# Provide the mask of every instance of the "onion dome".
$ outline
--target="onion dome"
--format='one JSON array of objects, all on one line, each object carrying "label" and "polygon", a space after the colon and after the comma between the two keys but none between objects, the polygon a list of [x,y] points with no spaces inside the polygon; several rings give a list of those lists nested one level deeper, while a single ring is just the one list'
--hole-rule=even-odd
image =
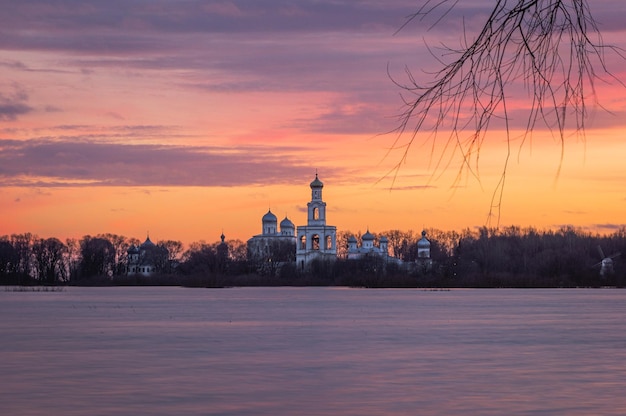
[{"label": "onion dome", "polygon": [[295,226],[286,216],[280,223],[281,230],[284,229],[289,228],[294,229],[295,227]]},{"label": "onion dome", "polygon": [[268,210],[268,212],[262,217],[262,221],[265,223],[266,222],[277,222],[277,217],[270,211],[272,210]]},{"label": "onion dome", "polygon": [[362,235],[362,240],[365,241],[373,241],[375,239],[374,235],[369,232],[369,230],[368,229],[366,233]]},{"label": "onion dome", "polygon": [[387,237],[383,236],[381,238],[380,236],[379,242],[382,243],[388,243],[388,241]]},{"label": "onion dome", "polygon": [[127,251],[128,254],[138,254],[139,252],[139,247],[133,244],[133,245],[130,246]]},{"label": "onion dome", "polygon": [[428,239],[426,239],[426,230],[422,231],[422,238],[418,241],[417,246],[419,248],[429,248],[431,244]]},{"label": "onion dome", "polygon": [[352,243],[356,244],[357,242],[356,236],[352,235],[348,238],[348,243]]},{"label": "onion dome", "polygon": [[322,181],[319,180],[317,173],[316,174],[314,181],[311,182],[310,187],[313,188],[321,188],[324,186]]},{"label": "onion dome", "polygon": [[141,244],[140,248],[143,249],[151,248],[155,247],[155,244],[150,240],[149,236],[148,236],[145,242]]}]

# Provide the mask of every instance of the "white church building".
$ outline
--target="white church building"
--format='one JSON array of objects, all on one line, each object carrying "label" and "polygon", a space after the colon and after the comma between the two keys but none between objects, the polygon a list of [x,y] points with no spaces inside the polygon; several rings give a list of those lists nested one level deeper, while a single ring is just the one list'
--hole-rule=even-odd
[{"label": "white church building", "polygon": [[359,247],[357,238],[353,235],[349,237],[348,242],[347,258],[352,260],[374,255],[379,257],[388,258],[388,240],[384,235],[380,239],[377,247],[374,243],[375,237],[368,229],[366,233],[361,236],[361,244]]},{"label": "white church building", "polygon": [[[296,228],[286,216],[280,223],[280,230],[278,226],[278,218],[269,210],[262,218],[262,233],[254,236],[247,242],[249,258],[259,260],[271,260],[276,249],[285,249],[289,243],[295,244],[295,258],[297,270],[305,271],[313,260],[330,261],[337,260],[337,231],[336,226],[327,224],[327,206],[323,199],[323,189],[324,185],[316,172],[315,179],[310,183],[311,193],[311,200],[307,204],[307,223]],[[377,246],[375,242],[375,236],[368,231],[362,237],[360,246],[357,240],[353,235],[348,241],[347,258],[354,260],[371,256],[379,256],[387,261],[402,264],[402,260],[389,256],[388,251],[388,240],[385,236],[380,237]],[[423,261],[430,259],[430,244],[423,231],[422,238],[418,243],[418,258]]]},{"label": "white church building", "polygon": [[275,214],[269,210],[262,218],[262,232],[249,239],[247,243],[248,257],[254,260],[272,259],[274,255],[278,254],[280,258],[273,260],[284,261],[285,253],[277,253],[277,251],[292,250],[296,243],[295,230],[295,226],[286,216],[280,223],[280,230],[278,227],[278,220]]},{"label": "white church building", "polygon": [[148,235],[144,243],[140,245],[131,245],[127,251],[127,275],[133,275],[150,276],[157,272],[157,267],[156,267],[158,252],[158,248],[150,239]]},{"label": "white church building", "polygon": [[[358,240],[354,235],[349,237],[347,241],[348,245],[346,255],[347,260],[357,260],[370,257],[376,257],[390,263],[410,267],[411,265],[398,258],[389,255],[389,250],[388,248],[389,242],[386,236],[380,236],[378,240],[378,244],[375,243],[376,238],[368,229],[366,233],[361,236],[361,245]],[[424,230],[421,238],[417,243],[417,258],[416,263],[422,264],[428,266],[432,264],[430,257],[430,249],[431,243],[426,237],[426,231]]]}]

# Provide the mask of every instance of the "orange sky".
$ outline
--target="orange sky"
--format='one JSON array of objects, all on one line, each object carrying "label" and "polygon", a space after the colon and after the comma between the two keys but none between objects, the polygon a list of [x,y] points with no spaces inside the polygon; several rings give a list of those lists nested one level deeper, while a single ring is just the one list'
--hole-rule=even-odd
[{"label": "orange sky", "polygon": [[[153,240],[217,241],[222,231],[229,238],[245,240],[261,231],[261,217],[270,208],[281,220],[286,214],[297,226],[306,224],[306,206],[316,169],[323,183],[329,224],[355,232],[436,228],[449,231],[486,225],[492,197],[502,172],[506,149],[503,131],[491,130],[481,151],[478,178],[466,174],[455,182],[460,158],[453,157],[447,170],[433,166],[443,148],[414,143],[394,182],[386,176],[401,159],[401,149],[387,153],[396,136],[383,133],[397,126],[395,116],[401,109],[400,92],[386,74],[402,77],[405,64],[417,72],[435,65],[423,45],[422,36],[458,42],[458,32],[432,33],[413,27],[394,35],[414,5],[373,2],[359,6],[306,1],[291,9],[250,1],[189,3],[189,10],[178,10],[175,18],[169,14],[170,1],[146,11],[139,2],[126,2],[118,12],[102,1],[76,8],[73,2],[60,1],[55,8],[31,0],[13,4],[0,20],[6,36],[0,42],[0,207],[0,236],[30,231],[42,237],[79,238],[86,234],[113,233],[143,239],[148,231]],[[545,131],[538,131],[519,149],[514,141],[498,224],[543,228],[571,225],[605,233],[626,224],[624,113],[626,88],[614,82],[597,85],[600,106],[593,106],[584,142],[572,134],[566,141],[564,160],[560,162],[560,143]],[[626,11],[620,1],[592,7],[607,41],[619,44],[624,38]],[[479,21],[488,8],[460,5],[458,12]],[[610,69],[622,80],[623,62],[609,56]],[[342,13],[352,19],[329,19]]]}]

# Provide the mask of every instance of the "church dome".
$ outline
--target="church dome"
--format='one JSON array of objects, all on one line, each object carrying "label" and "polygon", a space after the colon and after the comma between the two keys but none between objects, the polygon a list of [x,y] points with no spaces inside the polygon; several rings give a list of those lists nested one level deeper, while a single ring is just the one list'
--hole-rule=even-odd
[{"label": "church dome", "polygon": [[356,236],[352,235],[348,238],[348,243],[355,243],[356,245],[357,241]]},{"label": "church dome", "polygon": [[314,180],[314,181],[311,182],[310,187],[313,188],[321,188],[324,186],[322,181],[319,180],[317,173],[316,172],[316,176]]},{"label": "church dome", "polygon": [[380,244],[381,243],[388,243],[388,241],[387,237],[383,236],[379,239]]},{"label": "church dome", "polygon": [[364,234],[362,236],[362,240],[367,241],[373,241],[375,237],[374,236],[374,235],[369,232],[369,230]]},{"label": "church dome", "polygon": [[277,217],[270,211],[272,210],[268,210],[268,212],[262,217],[262,221],[265,222],[277,222]]},{"label": "church dome", "polygon": [[422,231],[422,237],[418,242],[417,244],[418,248],[426,248],[430,247],[431,244],[427,238],[426,240],[426,231]]},{"label": "church dome", "polygon": [[280,223],[280,225],[281,229],[290,228],[292,229],[296,227],[295,226],[286,216]]},{"label": "church dome", "polygon": [[145,242],[141,244],[140,248],[143,249],[151,248],[155,247],[155,244],[150,240],[149,236],[148,236]]}]

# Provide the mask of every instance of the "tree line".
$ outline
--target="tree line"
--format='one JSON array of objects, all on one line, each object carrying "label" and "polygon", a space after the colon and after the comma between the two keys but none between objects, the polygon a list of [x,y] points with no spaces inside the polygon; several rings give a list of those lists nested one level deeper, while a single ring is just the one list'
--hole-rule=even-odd
[{"label": "tree line", "polygon": [[[93,236],[87,235],[79,239],[70,238],[63,241],[57,238],[41,238],[31,233],[0,236],[0,284],[16,284],[20,285],[39,284],[51,285],[60,284],[84,284],[113,281],[129,283],[122,278],[127,275],[128,257],[127,252],[130,247],[140,245],[140,240],[110,233]],[[172,275],[181,270],[196,268],[200,262],[204,265],[211,264],[212,259],[205,253],[214,253],[218,244],[208,244],[203,241],[193,243],[186,251],[182,242],[171,240],[163,240],[157,242],[153,251],[153,259],[159,275]],[[227,257],[236,262],[245,260],[245,243],[238,240],[228,241],[229,252]]]},{"label": "tree line", "polygon": [[[432,269],[425,271],[418,269],[414,274],[416,286],[429,287],[573,287],[626,286],[626,264],[620,253],[626,253],[626,227],[620,227],[610,234],[593,233],[567,225],[558,229],[541,230],[531,227],[512,227],[466,229],[460,232],[454,231],[428,230],[428,237],[431,243]],[[396,231],[384,233],[389,241],[390,254],[409,262],[414,261],[417,253],[416,245],[419,238],[412,232],[405,233]],[[601,261],[607,257],[614,257],[613,270],[601,276]]]},{"label": "tree line", "polygon": [[87,235],[80,239],[41,238],[29,233],[0,236],[0,284],[17,285],[158,284],[215,287],[257,285],[333,285],[379,287],[539,287],[626,286],[626,268],[620,256],[616,256],[612,273],[600,274],[601,251],[607,256],[626,253],[626,226],[610,234],[593,233],[572,227],[549,230],[516,227],[494,228],[483,227],[458,231],[426,230],[431,246],[431,261],[427,267],[417,260],[417,244],[422,234],[411,231],[391,230],[374,234],[376,243],[381,236],[387,237],[389,255],[402,260],[412,267],[403,267],[375,256],[354,260],[346,260],[348,238],[353,235],[360,239],[361,233],[338,232],[338,260],[330,263],[314,262],[306,273],[297,270],[290,248],[283,245],[271,248],[267,256],[252,258],[248,255],[246,243],[239,240],[209,243],[203,241],[191,243],[186,250],[180,241],[164,240],[157,242],[153,254],[157,272],[151,276],[127,274],[127,249],[141,243],[138,239],[112,234]]}]

